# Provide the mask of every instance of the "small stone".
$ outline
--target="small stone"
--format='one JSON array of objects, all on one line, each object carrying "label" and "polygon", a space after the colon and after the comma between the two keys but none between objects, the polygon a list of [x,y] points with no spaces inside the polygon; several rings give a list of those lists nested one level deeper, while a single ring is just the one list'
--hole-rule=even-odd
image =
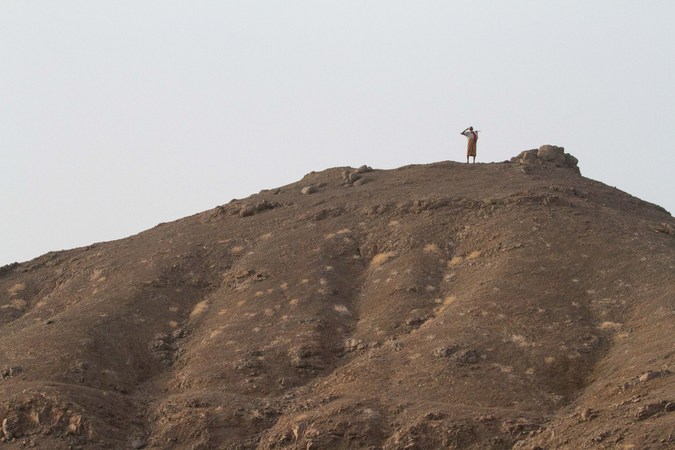
[{"label": "small stone", "polygon": [[187,334],[187,330],[183,328],[178,328],[172,332],[172,337],[175,339],[179,339],[185,337]]},{"label": "small stone", "polygon": [[536,150],[531,150],[522,152],[520,156],[521,156],[521,161],[524,163],[531,163],[536,161],[538,157],[537,154],[538,150],[534,149]]},{"label": "small stone", "polygon": [[268,202],[266,201],[268,200],[263,200],[258,202],[257,201],[255,208],[258,211],[262,211],[268,209],[270,209],[274,206]]},{"label": "small stone", "polygon": [[636,415],[637,420],[643,420],[662,412],[670,412],[675,410],[675,403],[663,400],[661,402],[649,404],[641,407],[637,410]]},{"label": "small stone", "polygon": [[429,318],[423,317],[413,317],[415,318],[410,318],[406,320],[405,324],[411,327],[416,328],[420,326],[425,323],[428,319]]},{"label": "small stone", "polygon": [[642,382],[646,382],[651,380],[657,377],[656,373],[652,371],[648,371],[639,376],[639,381]]},{"label": "small stone", "polygon": [[389,345],[393,348],[394,351],[399,351],[403,349],[404,345],[403,343],[397,340],[392,340],[388,341]]},{"label": "small stone", "polygon": [[592,437],[592,441],[597,442],[601,442],[610,437],[612,433],[610,431],[607,431],[603,432],[593,438]]},{"label": "small stone", "polygon": [[307,185],[309,186],[306,186],[301,189],[301,193],[307,195],[312,194],[317,192],[317,190],[316,186],[312,185]]},{"label": "small stone", "polygon": [[587,421],[591,420],[596,417],[597,417],[597,413],[591,409],[587,408],[582,411],[580,416],[583,421]]},{"label": "small stone", "polygon": [[0,372],[0,379],[5,379],[13,377],[19,374],[20,373],[22,369],[19,367],[14,367],[4,366]]},{"label": "small stone", "polygon": [[672,375],[672,372],[668,370],[654,371],[650,370],[638,376],[638,381],[641,382],[647,382],[657,378],[664,377]]},{"label": "small stone", "polygon": [[248,204],[244,204],[241,208],[239,212],[240,217],[246,217],[251,216],[255,214],[257,210],[256,206]]},{"label": "small stone", "polygon": [[478,421],[481,422],[491,422],[496,420],[496,418],[494,415],[488,414],[486,415],[482,415],[477,418]]},{"label": "small stone", "polygon": [[362,178],[363,177],[356,172],[353,172],[348,175],[348,181],[352,183],[353,183]]},{"label": "small stone", "polygon": [[565,161],[568,166],[572,166],[575,167],[577,166],[579,161],[578,160],[577,158],[570,154],[565,154]]},{"label": "small stone", "polygon": [[538,149],[537,156],[538,158],[544,161],[548,161],[562,164],[565,163],[564,149],[565,148],[551,145],[543,145]]},{"label": "small stone", "polygon": [[147,444],[144,440],[140,439],[136,439],[131,442],[131,448],[135,450],[141,449],[145,448]]},{"label": "small stone", "polygon": [[352,352],[358,349],[359,345],[361,345],[363,341],[352,338],[345,340],[344,348],[346,352]]},{"label": "small stone", "polygon": [[8,440],[12,440],[14,437],[14,432],[13,432],[11,424],[9,422],[8,418],[5,418],[2,420],[1,429],[3,437],[7,439]]},{"label": "small stone", "polygon": [[477,364],[480,360],[480,356],[478,352],[474,350],[469,349],[465,349],[457,352],[451,358],[459,364]]},{"label": "small stone", "polygon": [[74,415],[69,418],[68,424],[66,428],[66,433],[69,435],[79,435],[81,431],[82,423],[82,419],[81,415]]},{"label": "small stone", "polygon": [[242,270],[238,270],[235,274],[235,277],[236,279],[240,279],[248,277],[254,273],[252,270],[246,269],[240,269]]},{"label": "small stone", "polygon": [[438,348],[432,353],[436,357],[449,357],[459,349],[457,346],[444,346],[439,348]]}]

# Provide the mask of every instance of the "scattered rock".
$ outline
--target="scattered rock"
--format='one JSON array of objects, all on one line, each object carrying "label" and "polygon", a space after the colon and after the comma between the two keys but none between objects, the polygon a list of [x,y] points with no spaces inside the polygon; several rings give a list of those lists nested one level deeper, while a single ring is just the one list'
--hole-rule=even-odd
[{"label": "scattered rock", "polygon": [[146,441],[142,439],[136,439],[131,442],[131,448],[135,450],[137,450],[145,448],[147,445]]},{"label": "scattered rock", "polygon": [[392,339],[386,342],[395,351],[401,351],[404,347],[404,345],[400,340],[396,339]]},{"label": "scattered rock", "polygon": [[593,335],[587,335],[582,338],[582,343],[576,347],[576,351],[580,353],[590,353],[595,350],[601,345],[601,340],[599,336]]},{"label": "scattered rock", "polygon": [[585,408],[581,413],[580,416],[582,421],[589,421],[597,417],[597,412],[589,408]]},{"label": "scattered rock", "polygon": [[292,366],[299,369],[316,370],[322,370],[325,366],[321,358],[321,354],[320,350],[311,346],[299,346],[301,347],[290,348],[289,353]]},{"label": "scattered rock", "polygon": [[611,431],[605,431],[594,437],[592,439],[593,442],[597,442],[598,443],[602,442],[613,434],[612,433]]},{"label": "scattered rock", "polygon": [[651,380],[672,375],[672,371],[665,369],[660,371],[654,371],[650,370],[638,376],[631,379],[619,387],[622,390],[627,390],[641,383],[650,382]]},{"label": "scattered rock", "polygon": [[244,358],[232,364],[234,368],[239,371],[250,370],[254,370],[262,368],[262,361],[256,358]]},{"label": "scattered rock", "polygon": [[178,328],[171,333],[172,338],[175,339],[180,339],[184,338],[189,334],[189,330],[185,328]]},{"label": "scattered rock", "polygon": [[423,316],[425,317],[416,317],[410,318],[405,321],[406,325],[411,328],[416,329],[418,328],[427,321],[429,320],[429,317]]},{"label": "scattered rock", "polygon": [[15,437],[21,437],[19,436],[15,436],[14,424],[13,421],[10,421],[10,418],[6,417],[2,420],[1,428],[2,434],[4,438],[8,440],[12,440]]},{"label": "scattered rock", "polygon": [[80,435],[82,428],[82,416],[77,414],[71,416],[68,420],[68,424],[66,427],[66,433],[70,435]]},{"label": "scattered rock", "polygon": [[17,375],[22,371],[20,367],[14,367],[4,366],[0,372],[0,378],[3,380],[13,377]]},{"label": "scattered rock", "polygon": [[668,401],[663,399],[662,401],[655,403],[648,404],[643,406],[638,409],[635,415],[638,420],[643,420],[658,414],[663,413],[671,412],[675,410],[675,402]]},{"label": "scattered rock", "polygon": [[459,346],[444,346],[439,348],[438,348],[432,353],[436,357],[449,357],[459,350]]},{"label": "scattered rock", "polygon": [[374,171],[371,167],[364,165],[354,170],[347,169],[342,171],[343,186],[360,186],[366,183],[368,181],[362,177],[362,174]]},{"label": "scattered rock", "polygon": [[434,421],[438,420],[442,420],[445,416],[443,413],[431,412],[428,413],[424,415],[424,419]]},{"label": "scattered rock", "polygon": [[278,204],[275,202],[268,202],[268,201],[264,199],[256,203],[256,210],[258,211],[262,211],[271,209],[275,208]]},{"label": "scattered rock", "polygon": [[359,350],[363,350],[380,347],[379,342],[373,341],[365,343],[363,341],[351,338],[345,341],[344,348],[345,352],[353,352]]},{"label": "scattered rock", "polygon": [[262,200],[255,203],[257,204],[251,204],[247,203],[242,205],[238,212],[240,217],[248,217],[256,214],[259,212],[276,208],[276,207],[281,206],[276,202],[270,202],[264,199]]},{"label": "scattered rock", "polygon": [[540,424],[524,418],[521,418],[516,420],[507,420],[502,423],[502,430],[510,434],[515,435],[527,435],[541,430],[541,426]]},{"label": "scattered rock", "polygon": [[244,204],[239,211],[239,216],[242,217],[248,217],[254,215],[257,211],[255,206],[250,204]]},{"label": "scattered rock", "polygon": [[477,421],[482,422],[492,422],[496,420],[496,418],[494,415],[490,414],[485,414],[487,415],[482,415],[476,418]]},{"label": "scattered rock", "polygon": [[186,332],[179,332],[178,334],[174,334],[177,330],[176,330],[170,334],[162,333],[157,334],[154,339],[150,342],[149,347],[151,351],[165,367],[170,367],[174,362],[181,352],[178,345],[178,340],[186,335]]},{"label": "scattered rock", "polygon": [[314,212],[309,212],[298,217],[301,220],[305,220],[309,218],[314,221],[319,221],[323,220],[327,218],[333,218],[338,217],[344,213],[344,209],[340,207],[336,207],[332,208],[323,208],[318,211]]},{"label": "scattered rock", "polygon": [[359,345],[362,345],[362,341],[352,338],[346,340],[344,346],[344,350],[347,352],[352,352],[357,350]]},{"label": "scattered rock", "polygon": [[309,195],[317,192],[318,190],[316,186],[314,185],[309,185],[302,188],[301,191],[302,194]]},{"label": "scattered rock", "polygon": [[675,228],[669,224],[665,223],[660,223],[655,227],[655,231],[665,234],[670,235],[675,235]]},{"label": "scattered rock", "polygon": [[650,370],[638,376],[638,381],[641,382],[647,382],[654,379],[671,375],[673,374],[669,370],[655,371]]},{"label": "scattered rock", "polygon": [[478,363],[480,360],[480,354],[476,350],[468,349],[464,349],[458,351],[451,355],[451,359],[457,363],[461,365],[470,365]]},{"label": "scattered rock", "polygon": [[239,269],[234,275],[235,279],[243,279],[248,277],[253,274],[254,274],[254,271],[249,269]]}]

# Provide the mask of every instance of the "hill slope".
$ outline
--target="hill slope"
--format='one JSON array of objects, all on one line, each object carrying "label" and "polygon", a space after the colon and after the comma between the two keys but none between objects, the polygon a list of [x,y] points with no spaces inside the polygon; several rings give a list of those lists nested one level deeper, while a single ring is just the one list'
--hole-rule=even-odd
[{"label": "hill slope", "polygon": [[548,148],[521,154],[508,163],[471,165],[445,162],[384,171],[343,168],[308,174],[301,182],[271,190],[119,240],[56,253],[0,269],[0,417],[5,448],[55,448],[513,448],[672,448],[675,401],[675,243],[673,218],[662,209],[579,175],[575,159]]}]

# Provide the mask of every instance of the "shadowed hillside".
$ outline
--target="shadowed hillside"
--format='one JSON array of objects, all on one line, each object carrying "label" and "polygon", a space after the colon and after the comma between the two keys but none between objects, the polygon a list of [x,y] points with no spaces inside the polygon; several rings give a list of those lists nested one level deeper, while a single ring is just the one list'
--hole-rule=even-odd
[{"label": "shadowed hillside", "polygon": [[253,195],[121,240],[45,255],[28,262],[0,268],[0,413],[3,448],[155,448],[159,449],[340,448],[426,449],[431,448],[672,448],[675,444],[675,221],[665,210],[580,175],[574,158],[546,145],[502,163],[472,165],[446,162],[384,170],[337,168],[308,174],[299,182]]}]

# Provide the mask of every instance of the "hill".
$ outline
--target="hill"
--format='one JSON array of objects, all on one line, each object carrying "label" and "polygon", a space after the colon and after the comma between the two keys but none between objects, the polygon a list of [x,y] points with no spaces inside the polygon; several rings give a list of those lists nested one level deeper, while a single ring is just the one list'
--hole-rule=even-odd
[{"label": "hill", "polygon": [[234,448],[384,448],[388,449],[467,448],[672,448],[675,404],[675,220],[661,208],[580,175],[576,159],[556,147],[544,146],[502,163],[468,164],[444,162],[385,170],[338,168],[308,174],[299,182],[253,195],[121,240],[43,255],[33,260],[0,268],[0,413],[3,448]]}]

